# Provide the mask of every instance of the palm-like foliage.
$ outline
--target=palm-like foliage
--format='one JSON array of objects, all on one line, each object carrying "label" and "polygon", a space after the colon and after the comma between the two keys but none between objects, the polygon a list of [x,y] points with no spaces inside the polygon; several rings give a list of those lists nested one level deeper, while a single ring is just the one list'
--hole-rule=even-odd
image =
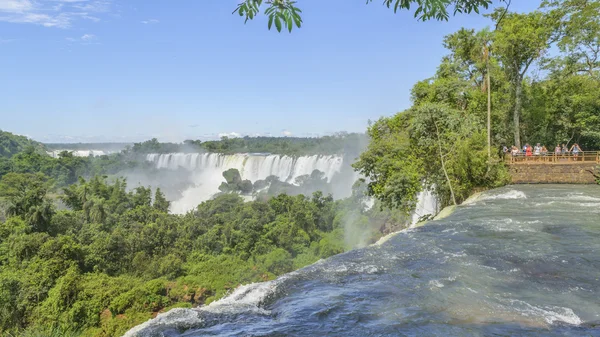
[{"label": "palm-like foliage", "polygon": [[[383,5],[389,8],[393,8],[394,12],[401,10],[410,10],[411,6],[415,8],[414,17],[424,21],[432,19],[441,20],[448,20],[450,14],[478,12],[482,8],[487,9],[492,2],[491,0],[383,0]],[[260,14],[262,6],[266,6],[264,13],[268,18],[268,27],[270,30],[274,23],[276,28],[280,32],[285,27],[290,33],[294,26],[300,28],[303,22],[301,16],[302,10],[296,7],[297,1],[291,0],[245,0],[238,5],[234,12],[245,18],[246,22],[253,19]],[[374,0],[367,0],[367,4],[373,1]]]}]

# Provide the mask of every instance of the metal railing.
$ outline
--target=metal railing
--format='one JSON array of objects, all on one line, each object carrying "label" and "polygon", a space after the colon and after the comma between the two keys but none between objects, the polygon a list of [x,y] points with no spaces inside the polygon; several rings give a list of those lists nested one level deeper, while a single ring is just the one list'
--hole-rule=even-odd
[{"label": "metal railing", "polygon": [[509,152],[505,156],[505,161],[509,164],[561,164],[590,163],[595,163],[600,164],[600,151],[584,151],[576,154],[571,152],[563,154],[551,153],[527,156],[525,153],[519,152],[518,154],[514,155]]}]

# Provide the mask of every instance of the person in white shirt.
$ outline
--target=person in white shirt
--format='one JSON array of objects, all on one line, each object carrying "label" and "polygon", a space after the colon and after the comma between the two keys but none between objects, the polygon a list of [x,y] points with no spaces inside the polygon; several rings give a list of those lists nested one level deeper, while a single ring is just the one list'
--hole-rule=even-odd
[{"label": "person in white shirt", "polygon": [[534,148],[534,155],[539,155],[541,154],[542,146],[541,148],[540,143],[537,143],[535,147]]}]

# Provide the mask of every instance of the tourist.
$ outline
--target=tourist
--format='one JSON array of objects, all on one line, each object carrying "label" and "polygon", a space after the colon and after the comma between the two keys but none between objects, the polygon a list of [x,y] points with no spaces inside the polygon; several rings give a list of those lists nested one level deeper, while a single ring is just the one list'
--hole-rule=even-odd
[{"label": "tourist", "polygon": [[581,149],[577,143],[576,143],[571,147],[570,152],[572,152],[573,156],[573,157],[577,158],[579,152],[582,152]]},{"label": "tourist", "polygon": [[534,148],[534,155],[538,156],[539,155],[541,154],[542,146],[541,148],[540,143],[537,143],[535,147]]},{"label": "tourist", "polygon": [[568,146],[567,148],[566,144],[563,143],[562,146],[562,154],[564,155],[568,153],[569,152],[568,150]]},{"label": "tourist", "polygon": [[506,156],[507,152],[508,154],[509,149],[504,145],[502,151],[504,156]]},{"label": "tourist", "polygon": [[514,156],[518,156],[519,152],[519,149],[515,146],[513,145],[511,148],[511,154]]},{"label": "tourist", "polygon": [[544,146],[546,145],[542,146],[541,150],[541,154],[545,156],[548,154],[548,149]]},{"label": "tourist", "polygon": [[561,153],[561,148],[560,144],[556,144],[558,145],[556,146],[554,152],[556,155],[560,155]]},{"label": "tourist", "polygon": [[531,157],[532,155],[532,147],[528,144],[525,145],[526,149],[525,152],[527,157]]}]

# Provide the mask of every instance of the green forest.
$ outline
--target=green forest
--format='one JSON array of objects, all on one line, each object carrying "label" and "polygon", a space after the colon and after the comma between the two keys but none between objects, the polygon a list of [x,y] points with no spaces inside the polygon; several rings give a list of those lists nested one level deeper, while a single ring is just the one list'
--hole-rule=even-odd
[{"label": "green forest", "polygon": [[[268,280],[344,251],[371,243],[387,232],[401,228],[416,205],[417,194],[425,188],[433,189],[443,206],[460,203],[474,192],[508,184],[509,176],[501,156],[502,146],[542,143],[548,146],[578,143],[585,150],[600,150],[600,1],[545,0],[537,12],[514,13],[501,8],[489,15],[490,28],[482,30],[461,29],[440,41],[448,51],[432,77],[416,83],[412,90],[412,108],[370,123],[366,137],[355,133],[316,138],[224,138],[219,141],[188,140],[182,144],[161,143],[154,139],[126,147],[122,152],[106,156],[80,158],[64,151],[55,159],[44,151],[59,148],[58,144],[44,145],[21,136],[0,131],[0,304],[0,334],[7,336],[119,336],[132,327],[174,307],[193,307],[214,302],[241,284]],[[148,153],[197,152],[206,151],[224,153],[251,152],[293,155],[347,153],[357,158],[353,167],[366,178],[355,184],[351,197],[335,201],[326,191],[307,195],[288,184],[271,181],[251,182],[242,180],[238,171],[226,171],[220,194],[184,215],[169,214],[170,202],[161,189],[129,185],[118,173],[128,169],[155,170],[139,158]],[[245,203],[240,195],[259,190],[270,182],[269,192]],[[323,176],[318,171],[303,178],[300,186],[318,185]],[[377,200],[373,208],[364,206],[367,195]]]},{"label": "green forest", "polygon": [[[385,233],[396,230],[406,222],[406,214],[377,206],[367,210],[365,203],[366,185],[357,183],[350,198],[336,201],[321,192],[306,196],[301,194],[323,183],[322,173],[317,171],[301,180],[297,186],[278,181],[274,176],[250,185],[248,191],[237,170],[226,171],[220,194],[185,215],[169,214],[170,203],[161,190],[142,186],[132,188],[117,174],[127,168],[155,171],[129,151],[98,157],[77,157],[65,151],[54,158],[45,153],[41,144],[4,132],[11,154],[0,157],[0,277],[0,333],[7,336],[119,336],[132,327],[174,307],[190,307],[208,304],[242,284],[268,280],[336,254],[371,243]],[[237,194],[265,188],[269,184],[269,188],[258,195],[256,201],[246,202]]]},{"label": "green forest", "polygon": [[115,152],[124,152],[128,154],[169,153],[182,152],[186,153],[207,152],[227,154],[242,153],[263,153],[296,156],[323,154],[321,155],[344,154],[358,155],[368,142],[367,138],[364,134],[340,132],[333,135],[309,138],[305,137],[239,137],[235,138],[223,137],[219,140],[186,140],[182,143],[160,142],[155,138],[142,142],[130,144],[126,143],[95,143],[91,144],[81,143],[57,143],[43,144],[50,150],[60,150],[64,149],[75,150],[107,150]]},{"label": "green forest", "polygon": [[412,89],[412,107],[391,117],[384,117],[370,125],[367,132],[371,140],[368,149],[362,153],[354,167],[370,180],[367,192],[388,206],[409,209],[414,207],[416,193],[424,185],[434,189],[444,205],[460,203],[475,191],[500,186],[508,182],[507,172],[501,160],[501,147],[542,144],[552,149],[558,144],[579,144],[584,151],[600,150],[600,41],[600,1],[548,0],[542,2],[540,9],[529,13],[514,13],[500,7],[489,16],[492,26],[482,30],[462,29],[445,37],[443,44],[449,53],[442,59],[434,76],[419,82]]}]

